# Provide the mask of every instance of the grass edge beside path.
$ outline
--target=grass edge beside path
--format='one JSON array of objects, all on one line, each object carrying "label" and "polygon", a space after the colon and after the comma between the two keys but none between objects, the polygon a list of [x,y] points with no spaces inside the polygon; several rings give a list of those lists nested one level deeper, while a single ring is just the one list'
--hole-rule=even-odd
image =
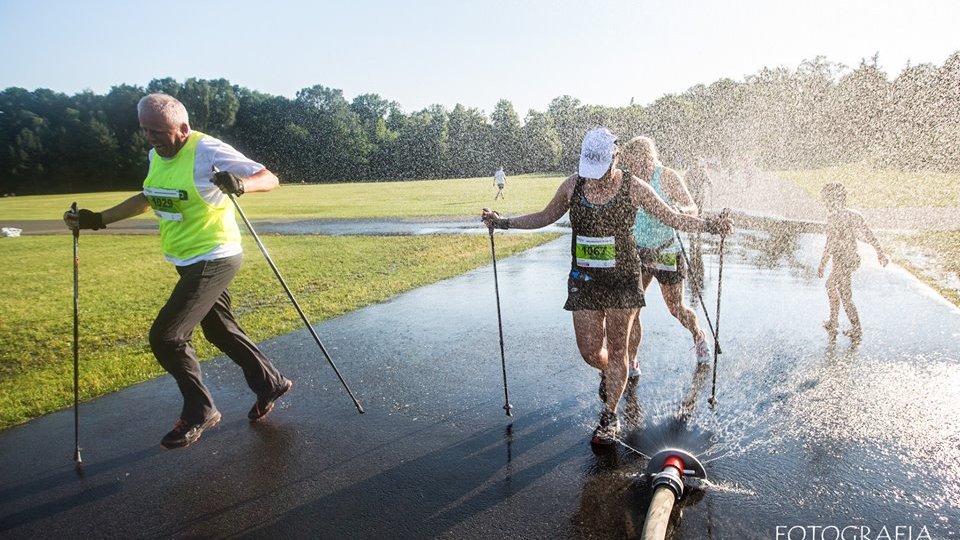
[{"label": "grass edge beside path", "polygon": [[918,279],[929,286],[954,305],[960,308],[960,289],[956,285],[960,280],[960,231],[933,231],[906,235],[899,235],[887,240],[895,257],[895,261],[906,269]]},{"label": "grass edge beside path", "polygon": [[[0,306],[0,430],[73,405],[73,309],[72,248],[69,234],[5,239],[0,255],[0,294],[5,300]],[[384,237],[268,236],[262,240],[310,321],[316,324],[424,285],[450,278],[491,263],[488,235]],[[80,239],[80,326],[81,399],[85,401],[165,374],[150,352],[146,334],[176,280],[176,271],[158,254],[156,237],[87,234]],[[256,343],[303,328],[302,321],[251,238],[244,236],[244,266],[230,287],[238,320]],[[557,234],[497,235],[497,255],[500,260],[557,238]],[[199,357],[206,361],[221,354],[196,331],[194,342]]]}]

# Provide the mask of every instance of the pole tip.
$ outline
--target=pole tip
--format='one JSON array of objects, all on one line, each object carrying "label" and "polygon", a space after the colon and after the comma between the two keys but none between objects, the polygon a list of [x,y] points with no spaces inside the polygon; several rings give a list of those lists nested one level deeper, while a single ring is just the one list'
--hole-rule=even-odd
[{"label": "pole tip", "polygon": [[512,409],[513,407],[509,403],[504,405],[504,409],[506,413],[506,416],[508,416],[512,417]]},{"label": "pole tip", "polygon": [[708,403],[712,406],[711,407],[715,406],[718,402],[718,400],[713,396],[712,396],[708,399]]}]

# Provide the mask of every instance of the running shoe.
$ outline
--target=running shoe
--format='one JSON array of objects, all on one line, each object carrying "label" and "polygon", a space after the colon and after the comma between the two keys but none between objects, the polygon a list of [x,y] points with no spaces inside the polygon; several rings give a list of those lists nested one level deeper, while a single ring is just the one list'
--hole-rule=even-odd
[{"label": "running shoe", "polygon": [[284,377],[277,389],[267,395],[259,397],[248,413],[248,419],[251,421],[256,421],[264,417],[271,412],[274,407],[277,400],[291,389],[292,385],[292,381]]},{"label": "running shoe", "polygon": [[620,424],[616,413],[604,410],[600,414],[599,423],[593,434],[591,441],[592,444],[602,446],[609,446],[615,444],[618,438],[620,431]]},{"label": "running shoe", "polygon": [[639,362],[639,358],[635,357],[630,361],[628,373],[628,382],[633,383],[637,382],[639,380],[641,373]]},{"label": "running shoe", "polygon": [[197,424],[189,424],[181,419],[178,419],[173,429],[165,435],[161,441],[161,446],[165,449],[170,449],[186,447],[199,439],[203,431],[214,427],[221,419],[221,415],[218,411],[214,411],[214,413],[201,423]]},{"label": "running shoe", "polygon": [[701,339],[695,343],[697,362],[701,364],[709,363],[710,352],[709,348],[705,339]]}]

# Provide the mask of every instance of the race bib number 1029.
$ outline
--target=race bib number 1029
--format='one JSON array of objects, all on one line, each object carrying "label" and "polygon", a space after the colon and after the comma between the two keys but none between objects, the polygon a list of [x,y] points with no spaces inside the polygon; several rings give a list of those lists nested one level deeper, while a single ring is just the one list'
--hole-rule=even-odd
[{"label": "race bib number 1029", "polygon": [[187,191],[181,190],[158,188],[144,188],[144,193],[158,218],[169,221],[183,221],[183,216],[181,208],[181,202],[187,199]]}]

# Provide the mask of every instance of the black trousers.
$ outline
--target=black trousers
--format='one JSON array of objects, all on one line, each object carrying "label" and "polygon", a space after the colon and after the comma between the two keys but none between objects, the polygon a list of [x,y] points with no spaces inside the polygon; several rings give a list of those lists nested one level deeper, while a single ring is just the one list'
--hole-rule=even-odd
[{"label": "black trousers", "polygon": [[247,384],[258,396],[268,394],[279,387],[282,376],[239,326],[231,310],[231,298],[227,287],[241,267],[242,254],[211,261],[205,261],[177,268],[180,277],[170,297],[159,313],[150,331],[149,340],[153,353],[159,362],[176,380],[184,401],[180,418],[187,423],[201,423],[216,410],[212,397],[202,381],[202,375],[192,342],[193,332],[199,323],[206,338],[242,368]]}]

